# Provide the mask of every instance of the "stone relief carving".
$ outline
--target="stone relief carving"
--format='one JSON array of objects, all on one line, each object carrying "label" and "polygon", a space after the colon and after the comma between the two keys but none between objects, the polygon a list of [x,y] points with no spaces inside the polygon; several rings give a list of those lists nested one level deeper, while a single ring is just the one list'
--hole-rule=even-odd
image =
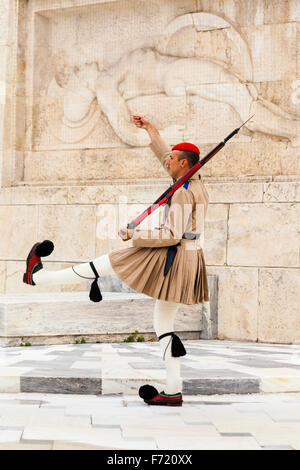
[{"label": "stone relief carving", "polygon": [[[202,12],[180,16],[170,23],[156,47],[139,48],[131,51],[114,64],[106,67],[96,62],[86,63],[73,69],[67,82],[61,86],[56,77],[51,81],[47,95],[56,99],[60,97],[63,110],[52,112],[49,118],[51,131],[61,142],[72,143],[79,142],[91,134],[99,119],[98,106],[105,115],[118,137],[125,143],[131,146],[146,146],[149,142],[148,137],[138,131],[132,123],[128,101],[140,96],[163,94],[172,97],[198,96],[206,100],[229,104],[244,122],[250,115],[255,114],[254,118],[247,125],[248,130],[288,138],[294,146],[300,146],[300,119],[258,95],[256,87],[251,83],[252,71],[251,53],[246,43],[238,31],[227,21],[215,15]],[[184,28],[193,28],[198,32],[213,29],[224,29],[227,35],[236,45],[243,58],[238,71],[236,66],[214,58],[186,56],[182,57],[169,51],[170,41]],[[170,135],[179,140],[184,138],[184,128],[174,125],[161,130],[161,134],[166,136]],[[177,50],[185,50],[185,44],[181,44],[179,35]]]}]

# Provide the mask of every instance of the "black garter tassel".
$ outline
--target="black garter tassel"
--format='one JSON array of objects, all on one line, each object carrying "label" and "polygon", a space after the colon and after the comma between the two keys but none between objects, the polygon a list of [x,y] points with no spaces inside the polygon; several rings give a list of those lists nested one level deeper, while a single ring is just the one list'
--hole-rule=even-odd
[{"label": "black garter tassel", "polygon": [[160,340],[164,337],[170,335],[172,336],[172,340],[171,351],[173,357],[180,357],[186,355],[186,350],[182,342],[178,336],[173,332],[168,332],[170,333],[166,333],[159,336],[159,340]]},{"label": "black garter tassel", "polygon": [[102,296],[98,283],[99,275],[93,263],[94,262],[90,262],[90,265],[96,277],[94,281],[92,282],[89,295],[90,300],[94,302],[99,302],[102,300]]}]

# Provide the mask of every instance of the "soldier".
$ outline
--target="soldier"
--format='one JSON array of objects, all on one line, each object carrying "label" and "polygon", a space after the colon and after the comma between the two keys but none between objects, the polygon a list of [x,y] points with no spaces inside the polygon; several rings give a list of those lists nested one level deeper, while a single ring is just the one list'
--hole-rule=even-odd
[{"label": "soldier", "polygon": [[[159,393],[153,386],[145,385],[140,388],[139,393],[146,403],[153,405],[182,406],[182,381],[180,375],[180,357],[186,354],[184,347],[177,335],[174,334],[174,320],[180,304],[191,305],[209,301],[205,262],[201,242],[201,234],[208,205],[208,195],[199,174],[195,173],[187,182],[176,191],[166,207],[164,224],[152,230],[121,228],[118,234],[124,242],[131,239],[133,246],[101,256],[88,263],[84,263],[60,271],[45,271],[40,257],[47,256],[53,251],[54,245],[50,240],[34,244],[27,258],[26,272],[22,281],[31,285],[50,284],[69,284],[81,282],[81,278],[98,279],[100,275],[110,275],[115,274],[132,289],[156,299],[154,311],[154,328],[160,341],[166,366],[166,389]],[[154,125],[145,116],[135,115],[133,121],[137,127],[146,130],[151,140],[150,147],[175,182],[199,161],[199,150],[195,145],[184,142],[175,146],[171,149],[163,140]]]}]

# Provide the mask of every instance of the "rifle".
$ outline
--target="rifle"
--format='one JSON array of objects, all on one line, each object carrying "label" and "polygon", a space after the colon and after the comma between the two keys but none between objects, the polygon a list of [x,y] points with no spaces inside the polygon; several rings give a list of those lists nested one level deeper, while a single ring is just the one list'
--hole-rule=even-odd
[{"label": "rifle", "polygon": [[[214,155],[220,151],[231,138],[239,132],[239,130],[255,115],[252,115],[249,119],[244,122],[241,126],[237,128],[233,131],[201,160],[195,164],[192,168],[168,188],[164,193],[160,195],[158,199],[135,219],[127,225],[127,229],[133,229],[137,227],[144,219],[161,206],[167,203],[175,192],[178,189],[192,176],[211,159]],[[122,235],[126,235],[126,232],[122,231],[120,232]]]}]

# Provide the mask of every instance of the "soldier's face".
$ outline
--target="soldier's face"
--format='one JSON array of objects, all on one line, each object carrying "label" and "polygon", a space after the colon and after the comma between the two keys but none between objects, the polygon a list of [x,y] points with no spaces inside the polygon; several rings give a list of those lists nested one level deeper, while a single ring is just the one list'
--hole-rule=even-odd
[{"label": "soldier's face", "polygon": [[180,152],[176,150],[173,150],[170,154],[170,155],[166,163],[166,167],[168,168],[169,173],[171,177],[177,179],[181,174],[183,170],[183,166],[184,164],[183,160],[178,160],[178,158],[180,154]]}]

